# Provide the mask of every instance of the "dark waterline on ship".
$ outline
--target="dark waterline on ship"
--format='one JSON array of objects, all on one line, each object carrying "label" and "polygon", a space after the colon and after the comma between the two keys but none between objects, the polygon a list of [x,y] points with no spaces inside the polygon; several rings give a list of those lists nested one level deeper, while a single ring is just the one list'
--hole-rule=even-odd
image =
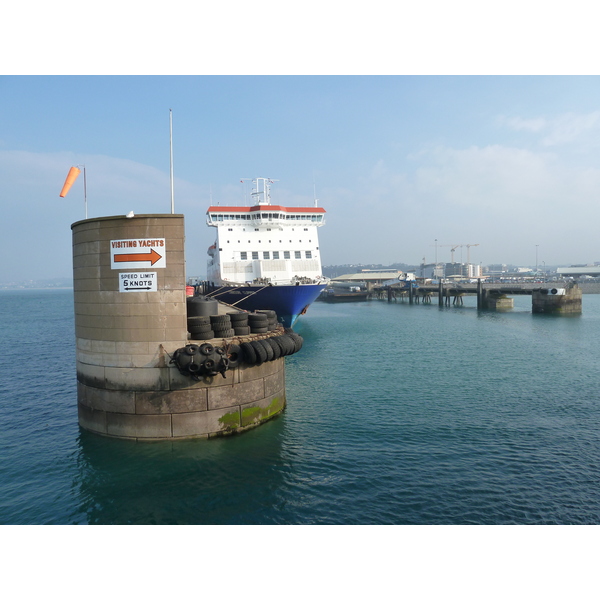
[{"label": "dark waterline on ship", "polygon": [[5,324],[0,355],[0,398],[1,404],[0,523],[8,524],[596,524],[600,513],[600,408],[597,369],[600,346],[600,295],[584,295],[582,316],[566,318],[530,314],[530,297],[515,297],[515,309],[508,313],[478,313],[471,298],[460,308],[373,302],[339,305],[313,304],[295,328],[306,340],[301,352],[287,359],[287,409],[282,416],[240,436],[221,439],[143,444],[103,438],[80,430],[77,423],[72,291],[0,291],[0,313]]}]

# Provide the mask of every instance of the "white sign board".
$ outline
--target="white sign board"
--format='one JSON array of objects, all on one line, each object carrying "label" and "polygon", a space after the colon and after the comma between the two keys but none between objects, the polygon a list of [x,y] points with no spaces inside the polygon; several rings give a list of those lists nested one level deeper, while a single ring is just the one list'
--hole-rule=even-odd
[{"label": "white sign board", "polygon": [[141,269],[150,267],[157,268],[166,268],[166,245],[165,238],[149,238],[147,239],[136,239],[110,240],[111,264],[111,269]]},{"label": "white sign board", "polygon": [[157,272],[133,272],[127,273],[123,272],[118,274],[119,276],[119,292],[157,292]]}]

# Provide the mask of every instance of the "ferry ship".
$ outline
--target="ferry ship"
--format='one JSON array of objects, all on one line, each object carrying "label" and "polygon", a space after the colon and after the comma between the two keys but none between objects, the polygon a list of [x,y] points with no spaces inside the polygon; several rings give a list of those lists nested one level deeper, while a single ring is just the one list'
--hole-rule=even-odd
[{"label": "ferry ship", "polygon": [[251,206],[209,206],[207,213],[207,224],[217,229],[216,242],[208,248],[207,279],[210,287],[207,295],[238,308],[249,311],[265,309],[275,310],[280,322],[291,328],[299,316],[304,313],[328,283],[327,278],[323,278],[317,229],[325,224],[325,210],[317,205],[317,199],[312,207],[287,207],[271,203],[270,186],[275,180],[264,178],[252,179]]}]

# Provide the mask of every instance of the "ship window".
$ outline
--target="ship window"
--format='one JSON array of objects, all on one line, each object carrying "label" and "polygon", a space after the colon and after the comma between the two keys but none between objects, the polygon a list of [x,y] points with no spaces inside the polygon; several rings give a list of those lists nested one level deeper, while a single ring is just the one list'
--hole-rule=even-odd
[{"label": "ship window", "polygon": [[307,251],[305,252],[306,258],[306,259],[310,259],[312,258],[312,254],[311,251]]},{"label": "ship window", "polygon": [[233,229],[232,228],[228,228],[228,231],[233,231]]},{"label": "ship window", "polygon": [[270,253],[268,251],[264,251],[263,254],[263,259],[264,259],[268,260],[270,257]]},{"label": "ship window", "polygon": [[278,260],[279,258],[279,251],[273,251],[273,258],[274,260]]},{"label": "ship window", "polygon": [[259,231],[259,228],[255,228],[255,231]]},{"label": "ship window", "polygon": [[223,221],[223,215],[217,215],[217,220],[219,221]]},{"label": "ship window", "polygon": [[241,252],[240,255],[241,260],[247,260],[247,252]]},{"label": "ship window", "polygon": [[284,259],[290,259],[290,252],[288,251],[284,251]]},{"label": "ship window", "polygon": [[308,228],[304,228],[304,231],[308,231]]},{"label": "ship window", "polygon": [[301,259],[301,251],[295,251],[295,258],[297,259]]},{"label": "ship window", "polygon": [[252,254],[252,258],[253,260],[257,260],[258,258],[258,251],[253,251]]}]

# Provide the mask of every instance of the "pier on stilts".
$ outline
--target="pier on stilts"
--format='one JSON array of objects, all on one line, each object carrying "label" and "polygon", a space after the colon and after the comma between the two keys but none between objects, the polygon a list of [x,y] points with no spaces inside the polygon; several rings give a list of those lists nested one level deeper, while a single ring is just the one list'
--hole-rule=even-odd
[{"label": "pier on stilts", "polygon": [[402,281],[395,284],[375,288],[372,293],[372,298],[385,299],[389,302],[408,300],[408,304],[432,304],[432,297],[437,297],[439,307],[464,306],[463,298],[467,295],[477,295],[477,309],[497,311],[511,310],[514,306],[513,295],[530,295],[532,299],[532,313],[577,315],[582,313],[582,291],[574,282],[556,282],[544,285],[528,283],[503,284],[493,283],[485,283],[480,280],[476,283],[453,283],[443,282],[424,284]]}]

